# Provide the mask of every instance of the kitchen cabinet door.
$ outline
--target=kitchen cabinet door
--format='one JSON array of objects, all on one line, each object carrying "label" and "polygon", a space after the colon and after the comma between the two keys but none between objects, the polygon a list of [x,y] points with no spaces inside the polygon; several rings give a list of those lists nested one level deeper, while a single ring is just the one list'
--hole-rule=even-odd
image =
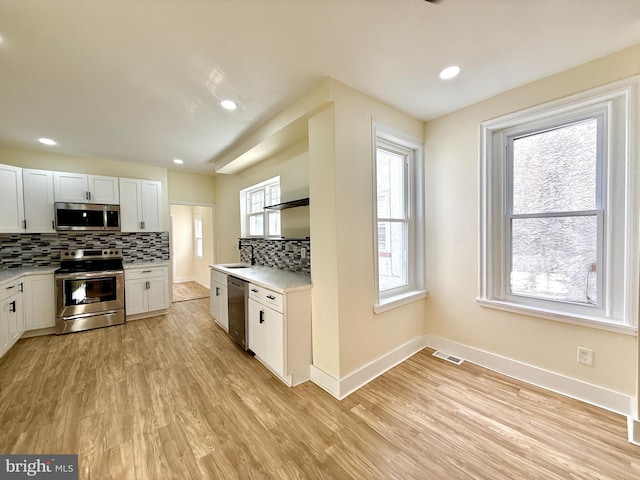
[{"label": "kitchen cabinet door", "polygon": [[147,282],[148,307],[148,311],[152,312],[153,311],[166,309],[169,305],[169,297],[168,276],[158,277],[149,278]]},{"label": "kitchen cabinet door", "polygon": [[52,327],[55,327],[55,286],[53,274],[43,274],[41,275],[30,275],[23,278],[24,287],[23,296],[23,302],[25,322],[25,327],[26,331]]},{"label": "kitchen cabinet door", "polygon": [[0,300],[0,358],[9,349],[11,345],[9,341],[9,328],[11,304],[11,300],[8,298]]},{"label": "kitchen cabinet door", "polygon": [[22,172],[22,168],[5,165],[0,165],[0,233],[20,233],[24,232],[24,216],[23,193]]},{"label": "kitchen cabinet door", "polygon": [[277,374],[284,377],[284,323],[283,314],[276,311],[259,303],[250,297],[249,302],[249,347],[260,360]]},{"label": "kitchen cabinet door", "polygon": [[163,230],[163,222],[161,182],[157,181],[153,181],[141,180],[141,187],[142,217],[144,231],[158,232]]},{"label": "kitchen cabinet door", "polygon": [[53,172],[54,182],[54,197],[56,202],[79,203],[88,203],[89,199],[88,196],[89,188],[87,175],[83,174],[67,172]]},{"label": "kitchen cabinet door", "polygon": [[148,312],[148,304],[147,283],[147,279],[137,279],[133,280],[125,280],[125,305],[126,315],[133,315]]},{"label": "kitchen cabinet door", "polygon": [[33,233],[48,233],[55,232],[55,228],[54,219],[55,215],[54,202],[54,187],[53,172],[43,170],[23,169],[22,178],[23,182],[24,210],[26,232]]},{"label": "kitchen cabinet door", "polygon": [[122,232],[163,231],[162,214],[162,203],[161,182],[124,178],[120,178],[120,192],[121,228]]},{"label": "kitchen cabinet door", "polygon": [[264,360],[266,351],[266,326],[264,323],[264,310],[268,307],[265,307],[253,299],[248,299],[248,347],[257,357]]},{"label": "kitchen cabinet door", "polygon": [[217,282],[211,282],[210,293],[210,312],[216,321],[227,333],[229,328],[228,323],[228,296],[227,287]]},{"label": "kitchen cabinet door", "polygon": [[112,177],[92,175],[88,175],[87,180],[89,192],[89,202],[99,204],[119,204],[119,182],[117,177]]},{"label": "kitchen cabinet door", "polygon": [[[13,296],[8,299],[9,305],[9,318],[8,326],[9,342],[11,346],[16,343],[25,331],[25,323],[23,305],[22,294],[19,289]],[[22,288],[22,283],[20,283],[18,288]]]}]

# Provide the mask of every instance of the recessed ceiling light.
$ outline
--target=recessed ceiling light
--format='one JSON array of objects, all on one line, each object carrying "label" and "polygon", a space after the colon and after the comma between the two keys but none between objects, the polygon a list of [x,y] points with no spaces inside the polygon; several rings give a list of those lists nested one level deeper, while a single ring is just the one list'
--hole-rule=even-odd
[{"label": "recessed ceiling light", "polygon": [[173,162],[174,164],[178,164],[179,165],[184,163],[184,161],[180,159],[174,159]]},{"label": "recessed ceiling light", "polygon": [[220,105],[225,109],[230,110],[234,110],[237,108],[237,104],[235,101],[227,99],[220,101]]},{"label": "recessed ceiling light", "polygon": [[455,77],[460,73],[461,69],[459,66],[455,65],[444,68],[441,72],[440,71],[439,77],[444,80],[446,80],[451,79]]},{"label": "recessed ceiling light", "polygon": [[57,144],[57,142],[51,139],[47,138],[39,138],[39,142],[46,145],[51,146],[53,146]]}]

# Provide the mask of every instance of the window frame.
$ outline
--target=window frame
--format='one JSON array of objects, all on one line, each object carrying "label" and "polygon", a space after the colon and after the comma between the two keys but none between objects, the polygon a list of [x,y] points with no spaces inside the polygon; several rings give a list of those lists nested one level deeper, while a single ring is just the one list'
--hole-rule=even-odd
[{"label": "window frame", "polygon": [[[373,169],[373,230],[374,256],[374,313],[380,313],[419,299],[426,297],[424,240],[425,236],[424,219],[424,163],[423,146],[421,141],[389,126],[374,120],[373,125],[372,165]],[[386,150],[404,156],[403,192],[404,214],[403,219],[392,217],[378,217],[379,195],[377,187],[377,152],[380,147]],[[381,290],[379,258],[380,254],[379,235],[379,225],[384,222],[402,223],[405,232],[406,246],[405,250],[406,260],[406,284],[386,290]],[[387,240],[386,251],[390,250]],[[387,231],[387,236],[391,234]]]},{"label": "window frame", "polygon": [[[637,331],[639,270],[638,227],[638,186],[637,148],[633,135],[637,135],[637,93],[640,76],[628,79],[481,123],[480,128],[480,233],[479,295],[476,300],[480,305],[571,323],[632,334]],[[598,306],[521,296],[509,292],[510,254],[510,205],[512,182],[509,160],[512,140],[529,132],[549,130],[590,117],[600,118],[602,137],[599,141],[601,159],[598,166],[597,179],[603,183],[597,186],[596,210],[574,213],[595,215],[602,226],[599,230],[597,267],[599,278]],[[623,249],[625,255],[613,255]]]},{"label": "window frame", "polygon": [[[267,209],[265,207],[280,203],[280,194],[281,190],[280,177],[277,176],[246,188],[240,191],[241,219],[241,236],[245,238],[279,238],[281,234],[280,211]],[[252,212],[250,204],[252,195],[262,192],[263,196],[263,209],[259,212]],[[263,226],[262,230],[262,234],[251,234],[251,219],[257,217],[261,217]],[[275,232],[270,231],[269,222],[271,216],[278,216],[277,224],[279,231]],[[278,190],[278,198],[272,201],[272,191],[276,186]]]},{"label": "window frame", "polygon": [[[203,232],[203,219],[202,214],[199,213],[194,215],[193,219],[194,221],[194,251],[196,259],[200,259],[204,258]],[[198,228],[198,224],[201,226]]]}]

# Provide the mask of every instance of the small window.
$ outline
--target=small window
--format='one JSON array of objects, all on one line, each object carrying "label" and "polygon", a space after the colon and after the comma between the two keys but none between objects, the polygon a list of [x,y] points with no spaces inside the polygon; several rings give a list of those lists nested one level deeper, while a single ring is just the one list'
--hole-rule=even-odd
[{"label": "small window", "polygon": [[257,237],[276,236],[280,236],[281,232],[280,217],[280,211],[266,209],[264,207],[280,203],[280,188],[279,177],[274,178],[248,188],[241,191],[240,196],[241,198],[242,236]]},{"label": "small window", "polygon": [[422,159],[422,147],[419,141],[383,125],[375,125],[375,155],[374,162],[375,184],[375,209],[376,293],[377,298],[375,311],[385,311],[390,305],[406,303],[407,299],[424,295],[424,221],[423,217],[424,187]]},{"label": "small window", "polygon": [[202,215],[198,214],[194,216],[194,230],[195,250],[195,254],[196,258],[203,258],[203,228]]}]

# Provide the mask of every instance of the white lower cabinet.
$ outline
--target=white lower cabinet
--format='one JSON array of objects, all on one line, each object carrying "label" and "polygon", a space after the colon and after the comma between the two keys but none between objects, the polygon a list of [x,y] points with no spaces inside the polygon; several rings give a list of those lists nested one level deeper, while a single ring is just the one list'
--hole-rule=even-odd
[{"label": "white lower cabinet", "polygon": [[248,344],[255,357],[289,386],[296,385],[310,379],[311,358],[311,323],[310,290],[281,293],[250,283],[248,306]]},{"label": "white lower cabinet", "polygon": [[23,299],[25,323],[25,327],[27,331],[55,327],[55,287],[53,274],[41,274],[37,275],[30,275],[23,277]]},{"label": "white lower cabinet", "polygon": [[169,288],[168,267],[164,266],[142,266],[138,267],[128,267],[125,271],[125,312],[128,319],[142,318],[155,315],[162,312],[168,308],[170,304]]},{"label": "white lower cabinet", "polygon": [[228,332],[228,301],[227,276],[220,272],[211,269],[210,290],[210,314],[214,319],[224,330]]},{"label": "white lower cabinet", "polygon": [[22,284],[20,279],[0,284],[0,356],[4,355],[15,343],[21,337],[25,330],[25,325],[22,296]]}]

